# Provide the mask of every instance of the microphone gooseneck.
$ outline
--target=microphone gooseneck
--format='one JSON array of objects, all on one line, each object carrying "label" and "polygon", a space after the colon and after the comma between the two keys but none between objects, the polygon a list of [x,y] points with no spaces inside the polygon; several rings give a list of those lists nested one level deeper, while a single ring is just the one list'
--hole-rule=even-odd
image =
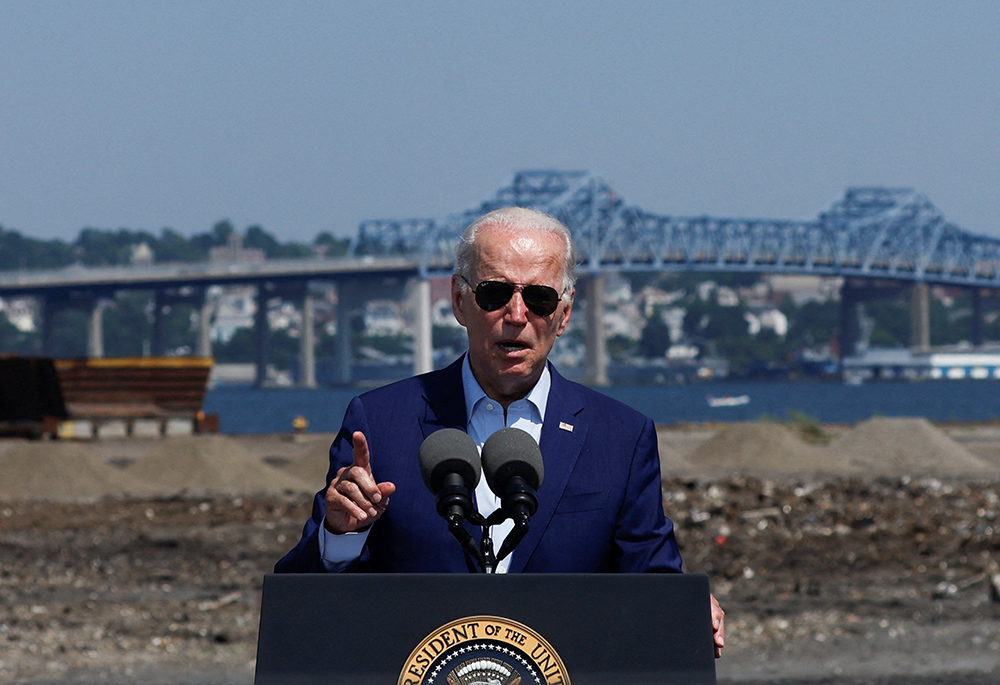
[{"label": "microphone gooseneck", "polygon": [[483,471],[490,489],[501,498],[500,519],[490,516],[489,523],[496,523],[507,518],[512,519],[514,527],[505,540],[496,558],[501,561],[512,551],[528,532],[530,525],[530,518],[537,510],[537,491],[544,477],[543,459],[538,445],[530,434],[518,428],[504,428],[493,434],[483,446],[482,455]]}]

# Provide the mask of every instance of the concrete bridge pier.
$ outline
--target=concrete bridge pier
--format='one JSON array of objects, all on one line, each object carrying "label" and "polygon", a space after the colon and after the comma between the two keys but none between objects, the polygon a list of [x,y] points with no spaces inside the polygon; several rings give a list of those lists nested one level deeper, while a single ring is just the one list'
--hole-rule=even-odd
[{"label": "concrete bridge pier", "polygon": [[926,353],[930,347],[929,300],[929,287],[927,283],[914,282],[910,290],[910,348],[915,353]]},{"label": "concrete bridge pier", "polygon": [[255,374],[254,387],[263,387],[266,383],[271,351],[271,329],[268,315],[271,304],[276,299],[291,301],[298,305],[301,316],[299,355],[299,387],[308,388],[317,388],[315,353],[315,300],[310,291],[308,281],[291,286],[279,287],[270,282],[261,282],[256,285],[254,323],[255,353]]},{"label": "concrete bridge pier", "polygon": [[335,382],[339,385],[347,386],[351,384],[353,379],[352,368],[353,351],[352,346],[352,321],[358,305],[358,284],[354,281],[343,279],[336,281],[337,301],[337,331],[335,341]]},{"label": "concrete bridge pier", "polygon": [[858,315],[858,305],[861,300],[860,295],[849,279],[844,279],[840,291],[840,309],[839,318],[840,328],[839,335],[840,359],[856,355],[859,332]]},{"label": "concrete bridge pier", "polygon": [[257,285],[254,325],[256,361],[255,386],[260,387],[266,383],[271,350],[271,329],[268,314],[271,305],[276,299],[294,302],[299,309],[301,320],[299,344],[299,373],[298,386],[305,388],[317,388],[316,375],[315,346],[315,300],[310,290],[310,285],[307,280],[297,284],[279,287],[269,282],[262,282]]},{"label": "concrete bridge pier", "polygon": [[92,358],[102,358],[104,354],[103,321],[103,312],[106,306],[106,302],[99,298],[95,298],[90,311],[90,317],[88,322],[87,355]]},{"label": "concrete bridge pier", "polygon": [[255,377],[254,386],[259,388],[265,384],[267,379],[267,369],[270,359],[270,328],[268,318],[269,303],[273,295],[273,284],[265,282],[259,282],[256,287],[255,301],[256,305],[254,319],[255,349]]},{"label": "concrete bridge pier", "polygon": [[40,300],[40,320],[39,324],[40,328],[41,348],[40,352],[42,356],[52,356],[53,352],[53,318],[55,313],[55,309],[52,297],[42,297]]},{"label": "concrete bridge pier", "polygon": [[54,329],[56,316],[61,312],[75,310],[84,312],[88,315],[87,328],[87,340],[84,354],[91,357],[104,357],[103,312],[107,305],[108,294],[102,293],[73,291],[60,296],[48,295],[41,300],[40,328],[41,332],[41,355],[46,356],[54,356]]},{"label": "concrete bridge pier", "polygon": [[202,357],[212,357],[211,324],[215,308],[215,304],[209,299],[207,289],[204,289],[198,307],[198,326],[196,348],[196,355]]},{"label": "concrete bridge pier", "polygon": [[979,288],[972,288],[972,308],[973,306],[971,325],[971,341],[974,346],[981,347],[984,343],[984,333],[983,329],[984,317],[983,289]]},{"label": "concrete bridge pier", "polygon": [[166,348],[164,318],[166,315],[166,307],[170,306],[166,292],[161,290],[155,290],[153,296],[153,317],[151,339],[151,352],[152,356],[164,356]]},{"label": "concrete bridge pier", "polygon": [[37,322],[39,333],[39,341],[37,351],[41,356],[50,356],[50,348],[51,334],[50,325],[51,313],[49,310],[49,298],[40,295],[37,299]]},{"label": "concrete bridge pier", "polygon": [[163,356],[169,352],[166,336],[166,318],[172,306],[177,305],[189,306],[198,314],[198,329],[194,349],[197,356],[211,357],[210,325],[214,306],[208,299],[206,288],[196,287],[186,287],[177,289],[164,289],[153,291],[153,320],[151,340],[151,352],[153,356]]},{"label": "concrete bridge pier", "polygon": [[411,280],[410,300],[414,317],[413,328],[414,348],[413,369],[415,376],[433,370],[433,343],[431,317],[431,288],[430,281],[425,277],[419,276]]},{"label": "concrete bridge pier", "polygon": [[302,314],[300,337],[300,364],[299,387],[306,388],[317,388],[316,375],[315,352],[315,301],[307,285],[301,295],[301,316]]},{"label": "concrete bridge pier", "polygon": [[603,324],[603,310],[604,278],[602,274],[594,273],[581,279],[584,286],[585,304],[585,340],[586,350],[585,363],[587,383],[594,386],[606,386],[610,384],[608,373],[608,367],[605,336]]},{"label": "concrete bridge pier", "polygon": [[886,279],[870,281],[854,278],[845,278],[841,287],[839,344],[842,358],[856,354],[859,335],[858,304],[874,299],[908,297],[910,304],[910,347],[914,353],[925,353],[930,346],[929,303],[929,286],[925,283],[907,284],[903,282]]}]

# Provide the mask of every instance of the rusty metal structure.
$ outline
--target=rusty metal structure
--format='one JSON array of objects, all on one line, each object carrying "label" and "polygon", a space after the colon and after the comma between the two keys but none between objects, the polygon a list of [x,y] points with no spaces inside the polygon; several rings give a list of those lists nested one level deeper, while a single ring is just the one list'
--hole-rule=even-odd
[{"label": "rusty metal structure", "polygon": [[190,420],[196,432],[217,430],[217,421],[203,415],[202,406],[213,361],[202,357],[151,357],[63,359],[8,357],[0,360],[0,434],[26,435],[30,437],[56,436],[60,421],[86,421],[90,423],[91,434],[96,437],[102,425],[112,421],[123,421],[130,436],[137,420],[158,421],[160,433],[165,434],[170,419]]}]

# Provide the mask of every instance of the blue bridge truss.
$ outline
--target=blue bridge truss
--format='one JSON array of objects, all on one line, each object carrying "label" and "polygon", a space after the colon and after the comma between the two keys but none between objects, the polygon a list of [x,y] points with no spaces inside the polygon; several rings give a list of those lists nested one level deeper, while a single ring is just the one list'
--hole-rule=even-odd
[{"label": "blue bridge truss", "polygon": [[1000,240],[966,232],[948,222],[926,196],[911,189],[865,187],[849,188],[844,197],[813,221],[664,216],[650,213],[628,203],[602,179],[585,171],[522,171],[478,208],[440,219],[375,220],[362,222],[350,249],[353,256],[407,257],[418,259],[424,274],[452,269],[454,248],[462,231],[473,219],[496,208],[513,205],[535,208],[556,216],[570,228],[577,246],[581,271],[695,270],[809,274],[831,276],[875,278],[1000,289]]}]

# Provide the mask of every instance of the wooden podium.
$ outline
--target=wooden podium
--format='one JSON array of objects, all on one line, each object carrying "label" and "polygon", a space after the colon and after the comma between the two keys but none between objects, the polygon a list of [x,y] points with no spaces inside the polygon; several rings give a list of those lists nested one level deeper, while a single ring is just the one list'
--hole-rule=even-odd
[{"label": "wooden podium", "polygon": [[561,685],[699,685],[716,683],[708,578],[700,574],[523,574],[499,575],[406,574],[268,574],[264,580],[255,685]]}]

